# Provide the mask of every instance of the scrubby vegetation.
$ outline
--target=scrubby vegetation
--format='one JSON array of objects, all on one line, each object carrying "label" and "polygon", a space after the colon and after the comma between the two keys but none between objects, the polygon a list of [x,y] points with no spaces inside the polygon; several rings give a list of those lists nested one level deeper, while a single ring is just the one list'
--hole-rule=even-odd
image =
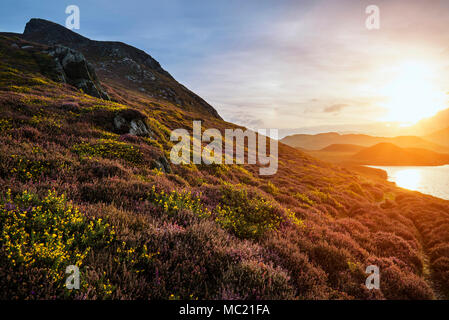
[{"label": "scrubby vegetation", "polygon": [[111,243],[114,230],[108,230],[109,225],[102,222],[101,218],[97,220],[89,220],[80,213],[78,209],[67,203],[64,195],[58,196],[55,192],[49,191],[48,195],[42,199],[26,191],[12,199],[9,190],[0,209],[1,231],[0,241],[2,245],[2,254],[13,267],[22,266],[26,268],[38,267],[48,269],[48,274],[53,281],[62,281],[65,266],[70,265],[81,266],[85,257],[89,253],[93,246],[106,245]]},{"label": "scrubby vegetation", "polygon": [[[122,87],[116,83],[105,83],[115,102],[108,102],[88,96],[69,86],[54,82],[39,70],[33,52],[12,48],[11,43],[20,40],[3,37],[0,41],[0,193],[0,298],[7,299],[358,299],[428,299],[449,297],[449,202],[400,189],[380,178],[359,173],[316,160],[295,149],[280,144],[279,172],[271,177],[259,177],[257,165],[206,166],[184,165],[164,167],[161,162],[170,152],[170,129],[191,128],[192,119],[202,119],[205,127],[224,129],[230,124],[172,104]],[[125,110],[132,110],[144,118],[153,137],[140,137],[115,131],[114,117]],[[64,287],[65,267],[70,264],[79,265],[81,272],[81,289],[69,291]],[[372,264],[379,265],[381,273],[381,289],[369,291],[365,286],[365,268]]]},{"label": "scrubby vegetation", "polygon": [[142,154],[137,148],[132,145],[122,142],[116,141],[109,139],[99,139],[91,144],[87,143],[83,143],[75,145],[72,150],[82,156],[85,156],[89,158],[96,157],[100,157],[112,159],[122,159],[131,163],[137,164],[141,162],[142,158]]}]

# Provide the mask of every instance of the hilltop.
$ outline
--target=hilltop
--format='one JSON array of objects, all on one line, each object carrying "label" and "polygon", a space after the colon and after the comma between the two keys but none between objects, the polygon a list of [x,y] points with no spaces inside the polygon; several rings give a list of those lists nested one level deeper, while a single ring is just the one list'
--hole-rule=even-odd
[{"label": "hilltop", "polygon": [[[169,160],[171,131],[178,128],[192,129],[192,120],[201,119],[204,128],[238,128],[221,119],[206,102],[178,83],[144,53],[124,44],[89,40],[52,23],[34,19],[27,25],[25,35],[0,33],[0,299],[434,299],[449,294],[449,201],[398,188],[380,175],[369,175],[321,161],[282,143],[279,147],[279,170],[274,176],[258,176],[259,165],[173,165]],[[78,265],[81,272],[81,289],[69,291],[64,287],[66,266]],[[381,269],[381,288],[369,291],[365,285],[366,267],[375,264]],[[59,53],[71,59],[59,59]],[[165,87],[166,94],[158,93]]]}]

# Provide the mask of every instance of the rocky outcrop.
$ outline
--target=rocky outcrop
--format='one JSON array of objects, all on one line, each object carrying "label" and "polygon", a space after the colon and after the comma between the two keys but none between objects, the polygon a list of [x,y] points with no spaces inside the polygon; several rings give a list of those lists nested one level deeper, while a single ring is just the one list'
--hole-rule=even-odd
[{"label": "rocky outcrop", "polygon": [[81,46],[89,43],[89,39],[78,34],[60,25],[50,21],[42,19],[33,18],[26,24],[25,29],[23,34],[25,39],[41,43],[48,45],[55,45],[69,43],[75,43],[79,46]]},{"label": "rocky outcrop", "polygon": [[83,91],[85,93],[98,98],[109,100],[109,96],[102,89],[93,67],[85,58],[82,53],[64,46],[55,46],[47,52],[47,53],[54,58],[55,66],[54,64],[55,71],[59,76],[61,81],[68,83]]},{"label": "rocky outcrop", "polygon": [[153,160],[152,162],[152,166],[153,170],[155,168],[162,171],[166,173],[172,173],[169,161],[164,157],[166,156],[161,156],[158,158]]},{"label": "rocky outcrop", "polygon": [[152,137],[153,135],[151,131],[145,123],[145,116],[136,110],[129,109],[121,112],[115,116],[114,121],[114,126],[117,133],[124,134],[130,134],[135,136]]}]

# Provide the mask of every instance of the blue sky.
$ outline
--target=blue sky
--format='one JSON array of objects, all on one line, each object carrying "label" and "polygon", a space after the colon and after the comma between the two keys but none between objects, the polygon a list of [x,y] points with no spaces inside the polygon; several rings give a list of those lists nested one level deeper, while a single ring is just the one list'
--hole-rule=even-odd
[{"label": "blue sky", "polygon": [[[429,92],[422,101],[433,95],[429,91],[448,91],[449,66],[447,26],[449,21],[449,7],[446,1],[382,0],[328,0],[280,1],[248,0],[204,1],[196,0],[136,1],[75,0],[67,1],[2,0],[0,6],[0,31],[22,32],[29,18],[38,17],[65,24],[65,7],[72,4],[78,5],[81,12],[81,29],[77,32],[92,39],[122,41],[144,50],[155,58],[179,81],[200,95],[215,107],[226,120],[256,128],[268,127],[281,129],[300,128],[303,132],[338,131],[361,131],[378,130],[379,126],[373,121],[401,121],[400,114],[407,110],[404,104],[415,98],[404,100],[391,93],[391,88],[401,88],[405,92],[409,86],[420,86],[419,82],[409,84],[392,82],[390,86],[384,86],[392,79],[405,79],[408,73],[403,67],[417,63],[425,67],[415,68],[419,79],[421,70],[434,70],[421,73],[428,76]],[[370,31],[365,28],[365,7],[370,4],[377,4],[381,11],[381,30]],[[415,111],[418,116],[429,115]]]}]

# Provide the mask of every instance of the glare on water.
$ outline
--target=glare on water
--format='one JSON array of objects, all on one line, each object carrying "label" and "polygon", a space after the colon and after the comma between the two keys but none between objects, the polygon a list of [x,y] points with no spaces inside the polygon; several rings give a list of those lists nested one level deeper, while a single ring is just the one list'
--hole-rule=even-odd
[{"label": "glare on water", "polygon": [[417,169],[403,169],[405,170],[400,170],[394,173],[391,179],[396,182],[396,184],[400,187],[412,190],[417,190],[421,182],[422,177],[421,175],[421,171]]},{"label": "glare on water", "polygon": [[417,166],[411,167],[389,166],[369,166],[372,167],[382,169],[386,171],[388,175],[388,180],[396,183],[400,187],[417,191],[437,197],[449,200],[449,165],[442,166]]}]

